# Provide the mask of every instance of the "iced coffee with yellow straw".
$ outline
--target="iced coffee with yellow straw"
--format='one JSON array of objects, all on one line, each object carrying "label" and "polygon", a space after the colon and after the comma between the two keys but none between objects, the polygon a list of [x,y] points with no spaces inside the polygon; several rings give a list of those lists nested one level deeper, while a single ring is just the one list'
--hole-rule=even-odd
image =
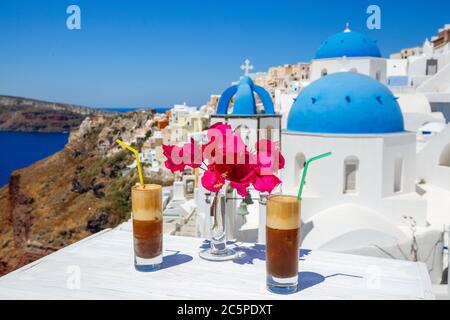
[{"label": "iced coffee with yellow straw", "polygon": [[143,186],[139,185],[132,187],[132,213],[133,235],[135,258],[135,269],[142,271],[152,271],[160,269],[162,261],[162,240],[163,228],[162,205],[162,189],[160,185],[150,185],[148,184]]},{"label": "iced coffee with yellow straw", "polygon": [[131,194],[133,234],[134,256],[135,268],[139,271],[155,271],[160,269],[163,259],[162,255],[163,233],[162,186],[153,184],[145,184],[142,173],[138,151],[117,138],[116,142],[133,153],[136,157],[136,161],[140,183],[132,187]]}]

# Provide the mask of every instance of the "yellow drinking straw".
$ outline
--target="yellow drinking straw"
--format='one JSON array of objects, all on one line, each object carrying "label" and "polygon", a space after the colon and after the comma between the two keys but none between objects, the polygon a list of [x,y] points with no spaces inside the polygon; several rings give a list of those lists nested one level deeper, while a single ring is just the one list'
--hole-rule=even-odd
[{"label": "yellow drinking straw", "polygon": [[118,139],[116,139],[116,142],[133,153],[135,153],[134,154],[136,158],[138,171],[140,182],[142,188],[145,188],[145,185],[142,173],[139,157],[139,155],[138,151],[133,148],[122,141]]}]

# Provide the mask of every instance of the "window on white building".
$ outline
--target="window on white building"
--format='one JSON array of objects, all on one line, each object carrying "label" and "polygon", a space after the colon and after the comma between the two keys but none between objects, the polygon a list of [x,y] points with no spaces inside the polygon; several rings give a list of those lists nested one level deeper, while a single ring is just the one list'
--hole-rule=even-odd
[{"label": "window on white building", "polygon": [[325,67],[323,70],[322,68],[321,75],[322,76],[326,76],[328,73],[327,69]]},{"label": "window on white building", "polygon": [[344,193],[356,193],[357,187],[357,174],[359,166],[359,159],[354,156],[350,156],[345,159],[344,164]]},{"label": "window on white building", "polygon": [[450,142],[444,149],[441,154],[439,162],[440,167],[441,166],[450,167]]},{"label": "window on white building", "polygon": [[382,72],[378,71],[376,73],[376,80],[379,81],[380,81],[381,77],[381,73]]},{"label": "window on white building", "polygon": [[398,156],[395,160],[394,171],[394,192],[399,192],[402,190],[403,170],[403,158],[399,157]]},{"label": "window on white building", "polygon": [[249,144],[250,136],[250,130],[248,126],[246,125],[240,125],[236,127],[235,132],[240,134],[241,138],[243,139],[244,143],[248,145]]},{"label": "window on white building", "polygon": [[268,140],[272,140],[272,132],[274,128],[272,127],[274,126],[268,126],[266,129],[266,137]]},{"label": "window on white building", "polygon": [[438,70],[438,60],[436,59],[428,59],[426,62],[426,75],[430,76],[436,74]]}]

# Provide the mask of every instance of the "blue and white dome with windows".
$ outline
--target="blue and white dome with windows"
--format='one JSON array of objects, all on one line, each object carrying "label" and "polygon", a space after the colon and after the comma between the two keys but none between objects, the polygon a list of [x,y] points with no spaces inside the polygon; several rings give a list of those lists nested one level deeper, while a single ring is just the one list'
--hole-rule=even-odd
[{"label": "blue and white dome with windows", "polygon": [[299,94],[290,111],[288,118],[287,130],[292,131],[310,133],[339,134],[380,134],[404,132],[404,119],[399,104],[390,90],[378,81],[368,76],[352,72],[341,72],[325,76],[314,82],[307,87]]},{"label": "blue and white dome with windows", "polygon": [[315,59],[339,58],[344,57],[373,57],[380,58],[381,54],[376,42],[365,35],[361,33],[352,31],[347,26],[346,30],[330,37],[324,41],[316,52]]}]

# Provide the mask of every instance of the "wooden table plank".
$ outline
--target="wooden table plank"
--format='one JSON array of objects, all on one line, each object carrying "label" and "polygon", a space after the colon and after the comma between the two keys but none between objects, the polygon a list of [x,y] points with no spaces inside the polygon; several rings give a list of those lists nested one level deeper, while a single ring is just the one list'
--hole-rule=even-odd
[{"label": "wooden table plank", "polygon": [[[67,247],[0,278],[0,299],[215,299],[433,299],[430,279],[423,264],[403,261],[315,251],[303,256],[299,264],[300,278],[299,293],[287,296],[274,295],[265,289],[265,272],[264,247],[259,245],[245,244],[238,244],[236,249],[248,252],[248,257],[255,258],[225,262],[208,262],[197,257],[204,239],[164,235],[164,269],[153,273],[143,273],[135,271],[133,265],[132,236],[130,230],[118,229],[108,230]],[[74,277],[79,270],[80,288],[74,288]]]}]

